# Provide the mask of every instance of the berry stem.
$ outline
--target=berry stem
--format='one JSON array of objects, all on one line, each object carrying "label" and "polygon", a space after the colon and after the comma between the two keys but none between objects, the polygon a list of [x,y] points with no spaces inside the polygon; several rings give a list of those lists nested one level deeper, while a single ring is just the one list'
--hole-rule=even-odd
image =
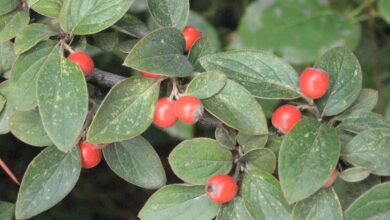
[{"label": "berry stem", "polygon": [[61,45],[68,51],[72,54],[76,52],[65,42],[66,41],[61,40]]},{"label": "berry stem", "polygon": [[313,99],[303,96],[302,97],[309,105],[310,106],[304,105],[302,105],[297,108],[301,108],[306,109],[309,111],[313,114],[315,115],[315,117],[319,120],[317,121],[322,121],[322,118],[321,113],[317,106],[314,102]]},{"label": "berry stem", "polygon": [[21,185],[20,184],[18,180],[12,172],[8,167],[3,161],[0,157],[0,166],[7,174],[17,185]]},{"label": "berry stem", "polygon": [[238,181],[240,177],[241,167],[241,162],[238,160],[236,164],[235,171],[233,177],[236,181],[236,182]]},{"label": "berry stem", "polygon": [[175,77],[171,79],[172,83],[172,91],[169,98],[170,100],[174,100],[174,99],[178,100],[179,98],[178,83],[178,81],[176,77]]}]

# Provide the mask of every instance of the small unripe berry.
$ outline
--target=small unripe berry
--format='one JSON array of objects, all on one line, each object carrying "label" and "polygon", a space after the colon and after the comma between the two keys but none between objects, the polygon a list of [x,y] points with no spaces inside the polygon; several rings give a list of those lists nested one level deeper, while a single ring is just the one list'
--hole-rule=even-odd
[{"label": "small unripe berry", "polygon": [[300,113],[299,109],[292,105],[288,104],[281,106],[277,109],[275,111],[272,116],[272,124],[282,132],[286,134],[287,133],[301,120],[302,116],[301,111]]},{"label": "small unripe berry", "polygon": [[175,101],[171,100],[167,97],[158,100],[155,110],[154,115],[154,124],[160,127],[164,128],[168,128],[174,125],[178,119],[175,113],[175,111],[174,107]]},{"label": "small unripe berry", "polygon": [[161,75],[152,73],[151,72],[141,71],[140,70],[140,74],[146,77],[153,78],[160,78]]},{"label": "small unripe berry", "polygon": [[100,162],[102,158],[102,154],[101,149],[98,149],[98,145],[92,144],[84,141],[79,144],[80,153],[82,162],[82,167],[85,168],[92,168],[98,165]]},{"label": "small unripe berry", "polygon": [[86,76],[92,73],[94,69],[94,63],[90,56],[84,52],[82,51],[77,51],[79,52],[72,53],[72,54],[68,56],[68,59],[72,61],[78,65],[82,71],[85,76]]},{"label": "small unripe berry", "polygon": [[175,112],[178,118],[179,119],[186,124],[193,124],[197,122],[202,115],[204,110],[203,106],[200,100],[197,98],[193,96],[181,96],[175,103]]},{"label": "small unripe berry", "polygon": [[206,192],[209,199],[217,203],[225,203],[230,201],[236,196],[238,189],[236,181],[231,177],[227,175],[222,174],[218,174],[211,177],[208,181],[206,185]]},{"label": "small unripe berry", "polygon": [[202,37],[201,33],[194,27],[190,26],[186,26],[183,30],[182,32],[185,40],[186,46],[186,52],[190,51],[191,47],[195,44],[196,41]]},{"label": "small unripe berry", "polygon": [[320,188],[325,189],[326,189],[332,186],[336,180],[337,176],[337,171],[335,168],[334,170],[329,178],[325,184]]},{"label": "small unripe berry", "polygon": [[320,69],[312,68],[306,68],[303,72],[300,77],[299,84],[300,89],[303,95],[309,98],[313,99],[317,99],[323,96],[326,92],[329,86],[329,77],[327,73]]}]

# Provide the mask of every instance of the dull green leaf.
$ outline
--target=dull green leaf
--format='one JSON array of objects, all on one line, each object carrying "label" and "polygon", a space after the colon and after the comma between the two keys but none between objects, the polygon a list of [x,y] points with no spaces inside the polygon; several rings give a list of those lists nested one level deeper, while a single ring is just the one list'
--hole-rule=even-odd
[{"label": "dull green leaf", "polygon": [[200,99],[204,99],[209,98],[213,96],[222,90],[225,85],[227,81],[227,78],[222,72],[218,71],[209,71],[211,72],[206,72],[202,73],[196,77],[192,80],[191,81],[186,89],[185,94],[186,95],[194,96]]}]

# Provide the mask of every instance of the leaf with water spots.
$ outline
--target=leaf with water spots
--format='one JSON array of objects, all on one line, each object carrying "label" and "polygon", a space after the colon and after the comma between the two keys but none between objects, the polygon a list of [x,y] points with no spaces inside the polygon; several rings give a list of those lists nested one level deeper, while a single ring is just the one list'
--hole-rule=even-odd
[{"label": "leaf with water spots", "polygon": [[347,48],[340,47],[331,50],[324,54],[314,65],[324,70],[329,74],[329,81],[330,79],[329,87],[324,96],[317,100],[318,105],[322,111],[322,116],[329,116],[336,115],[345,110],[355,102],[359,96],[362,85],[362,71],[358,60],[354,54]]},{"label": "leaf with water spots", "polygon": [[342,171],[338,176],[342,179],[347,182],[359,182],[365,179],[370,175],[370,171],[368,169],[361,167],[352,167]]},{"label": "leaf with water spots", "polygon": [[189,0],[147,0],[148,4],[149,11],[152,17],[156,23],[162,27],[174,27],[180,30],[186,26],[189,14]]},{"label": "leaf with water spots", "polygon": [[104,0],[65,0],[62,5],[59,20],[62,29],[67,33],[72,33],[78,35],[84,35],[93,34],[101,31],[109,27],[119,20],[123,15],[127,12],[134,0],[112,0],[108,1]]},{"label": "leaf with water spots", "polygon": [[125,14],[119,21],[112,26],[112,28],[116,30],[136,38],[141,38],[148,34],[149,30],[147,26],[140,20],[137,17],[130,14]]},{"label": "leaf with water spots", "polygon": [[[359,95],[355,102],[347,109],[342,113],[342,116],[357,112],[368,112],[372,111],[375,107],[377,103],[379,98],[378,95],[378,91],[372,89],[362,88]],[[339,115],[338,118],[340,117]]]},{"label": "leaf with water spots", "polygon": [[204,99],[209,98],[213,96],[222,90],[225,85],[227,81],[227,78],[222,72],[218,71],[211,71],[209,72],[204,72],[192,79],[187,88],[186,87],[185,95],[194,96],[200,99]]},{"label": "leaf with water spots", "polygon": [[241,132],[239,132],[237,137],[237,141],[242,148],[243,152],[248,152],[254,149],[258,149],[263,148],[266,144],[268,139],[268,135],[248,135]]},{"label": "leaf with water spots", "polygon": [[60,15],[60,11],[64,0],[26,0],[28,6],[38,13],[49,17],[54,17],[56,18]]},{"label": "leaf with water spots", "polygon": [[188,183],[196,185],[205,185],[208,179],[212,176],[218,174],[227,174],[231,171],[233,163],[233,157],[231,152],[219,146],[217,141],[207,138],[195,138],[197,139],[187,140],[182,142],[177,146],[174,149],[170,154],[168,159],[173,171],[179,178]]},{"label": "leaf with water spots", "polygon": [[220,93],[208,99],[201,100],[206,110],[222,121],[228,126],[247,134],[257,135],[266,134],[268,133],[267,123],[261,106],[251,95],[246,89],[234,81],[232,80],[228,80],[225,86]]},{"label": "leaf with water spots", "polygon": [[130,139],[139,135],[145,131],[149,127],[153,120],[154,110],[158,99],[160,84],[160,80],[143,77],[131,77],[115,85],[107,95],[100,106],[89,128],[87,136],[87,140],[92,143],[110,143]]},{"label": "leaf with water spots", "polygon": [[240,196],[236,196],[233,200],[228,203],[222,205],[219,211],[216,219],[219,220],[253,220],[246,208],[241,197]]},{"label": "leaf with water spots", "polygon": [[340,145],[339,138],[335,129],[326,124],[320,124],[310,119],[304,118],[285,136],[279,154],[279,174],[281,186],[287,201],[291,204],[295,202],[300,201],[314,194],[328,179],[335,167],[339,159],[340,151]]},{"label": "leaf with water spots", "polygon": [[55,47],[50,53],[45,64],[40,72],[37,83],[37,95],[39,111],[45,130],[57,148],[62,151],[67,152],[76,145],[76,140],[80,133],[86,117],[88,109],[88,93],[85,78],[79,67],[74,63],[64,58],[59,48]]},{"label": "leaf with water spots", "polygon": [[16,10],[16,11],[0,16],[0,43],[7,41],[15,37],[29,22],[29,16],[27,12],[23,11]]},{"label": "leaf with water spots", "polygon": [[22,29],[15,39],[14,49],[17,55],[25,52],[32,48],[33,47],[39,42],[46,39],[49,39],[49,37],[58,34],[54,31],[48,26],[44,24],[37,23],[33,23],[33,24],[28,25]]},{"label": "leaf with water spots", "polygon": [[244,86],[253,96],[270,99],[293,99],[299,97],[300,93],[298,87],[298,75],[294,69],[287,63],[276,56],[264,51],[244,50],[239,50],[237,51],[231,51],[203,56],[200,60],[201,65],[208,71],[217,70],[221,71],[230,79],[234,80]]},{"label": "leaf with water spots", "polygon": [[241,185],[241,195],[243,199],[245,206],[253,219],[271,219],[275,220],[290,219],[290,208],[286,201],[280,188],[279,182],[270,174],[264,171],[260,170],[253,170],[245,173]]},{"label": "leaf with water spots", "polygon": [[193,67],[184,54],[185,41],[181,32],[175,28],[161,28],[150,33],[140,40],[132,49],[124,61],[124,65],[140,71],[146,71],[162,75],[183,77],[188,76],[193,72]]},{"label": "leaf with water spots", "polygon": [[344,117],[343,116],[342,122],[336,127],[339,129],[354,133],[359,133],[363,131],[368,129],[379,128],[385,128],[390,129],[390,121],[385,119],[383,116],[377,113],[371,112],[354,112],[356,113],[351,113],[351,114]]},{"label": "leaf with water spots", "polygon": [[230,150],[234,150],[236,146],[237,142],[236,137],[237,139],[237,132],[233,129],[226,127],[220,126],[216,128],[215,133],[215,137],[217,141],[221,146],[226,148]]},{"label": "leaf with water spots", "polygon": [[152,195],[141,210],[137,216],[143,220],[171,220],[175,219],[186,220],[198,220],[213,219],[216,215],[220,206],[220,205],[211,201],[205,193],[204,186],[192,186],[175,184],[177,185],[172,185],[164,186]]},{"label": "leaf with water spots", "polygon": [[12,203],[1,201],[0,202],[0,219],[5,220],[13,220],[14,218],[14,213],[15,205]]},{"label": "leaf with water spots", "polygon": [[188,57],[189,61],[191,62],[194,67],[195,71],[203,72],[203,68],[200,63],[199,59],[204,56],[207,55],[214,54],[216,53],[216,49],[209,38],[207,37],[202,37],[194,43],[189,52]]},{"label": "leaf with water spots", "polygon": [[10,41],[5,41],[7,42],[0,43],[0,75],[4,75],[4,73],[10,70],[16,59],[16,55],[14,51],[14,44]]},{"label": "leaf with water spots", "polygon": [[[8,101],[7,103],[6,101],[5,106],[1,112],[0,113],[0,134],[5,134],[9,132],[9,128],[8,123],[9,117],[12,111],[12,106]],[[1,95],[7,99],[9,98],[11,93],[11,89],[10,85],[9,80],[0,83],[0,95]]]},{"label": "leaf with water spots", "polygon": [[306,199],[297,203],[294,207],[292,214],[292,219],[295,220],[307,219],[316,220],[343,220],[343,215],[340,202],[336,193],[332,188],[324,189],[317,192],[317,193]]},{"label": "leaf with water spots", "polygon": [[146,139],[140,136],[139,136],[132,139],[120,142],[113,143],[103,150],[105,160],[110,168],[118,175],[130,183],[146,189],[156,189],[165,185],[166,181],[166,177],[165,172],[159,157],[156,152]]},{"label": "leaf with water spots", "polygon": [[17,0],[0,0],[0,6],[1,4],[0,11],[0,15],[3,15],[8,13],[12,11],[18,7],[19,3],[19,1]]},{"label": "leaf with water spots", "polygon": [[353,138],[346,146],[342,148],[342,158],[351,164],[355,166],[359,166],[368,169],[372,174],[386,176],[390,175],[390,129],[369,129],[360,133]]},{"label": "leaf with water spots", "polygon": [[60,151],[54,147],[48,147],[32,160],[25,173],[20,187],[16,203],[16,209],[15,213],[16,219],[28,219],[49,209],[62,200],[74,187],[79,177],[81,169],[81,161],[78,148],[74,147],[70,152],[66,153]]},{"label": "leaf with water spots", "polygon": [[260,169],[272,174],[275,171],[276,167],[276,157],[272,150],[266,148],[263,148],[259,149],[255,149],[248,152],[241,157],[240,160],[241,161],[245,163],[245,167],[247,170]]}]

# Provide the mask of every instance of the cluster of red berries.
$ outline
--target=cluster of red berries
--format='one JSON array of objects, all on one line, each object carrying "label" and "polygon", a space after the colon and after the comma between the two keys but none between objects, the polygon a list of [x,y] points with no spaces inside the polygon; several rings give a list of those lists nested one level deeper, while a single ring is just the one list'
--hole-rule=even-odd
[{"label": "cluster of red berries", "polygon": [[[300,77],[299,82],[299,86],[303,96],[310,99],[317,99],[323,96],[326,92],[328,88],[329,84],[329,78],[328,74],[324,71],[320,69],[312,68],[308,68],[303,71]],[[286,134],[302,119],[302,115],[298,108],[290,104],[286,104],[276,109],[272,116],[272,124],[282,132]]]},{"label": "cluster of red berries", "polygon": [[204,110],[203,106],[200,100],[193,96],[182,96],[177,101],[173,100],[168,97],[160,98],[157,103],[154,114],[154,124],[160,127],[164,128],[168,128],[174,125],[178,119],[187,124],[193,124],[197,122],[202,115]]}]

